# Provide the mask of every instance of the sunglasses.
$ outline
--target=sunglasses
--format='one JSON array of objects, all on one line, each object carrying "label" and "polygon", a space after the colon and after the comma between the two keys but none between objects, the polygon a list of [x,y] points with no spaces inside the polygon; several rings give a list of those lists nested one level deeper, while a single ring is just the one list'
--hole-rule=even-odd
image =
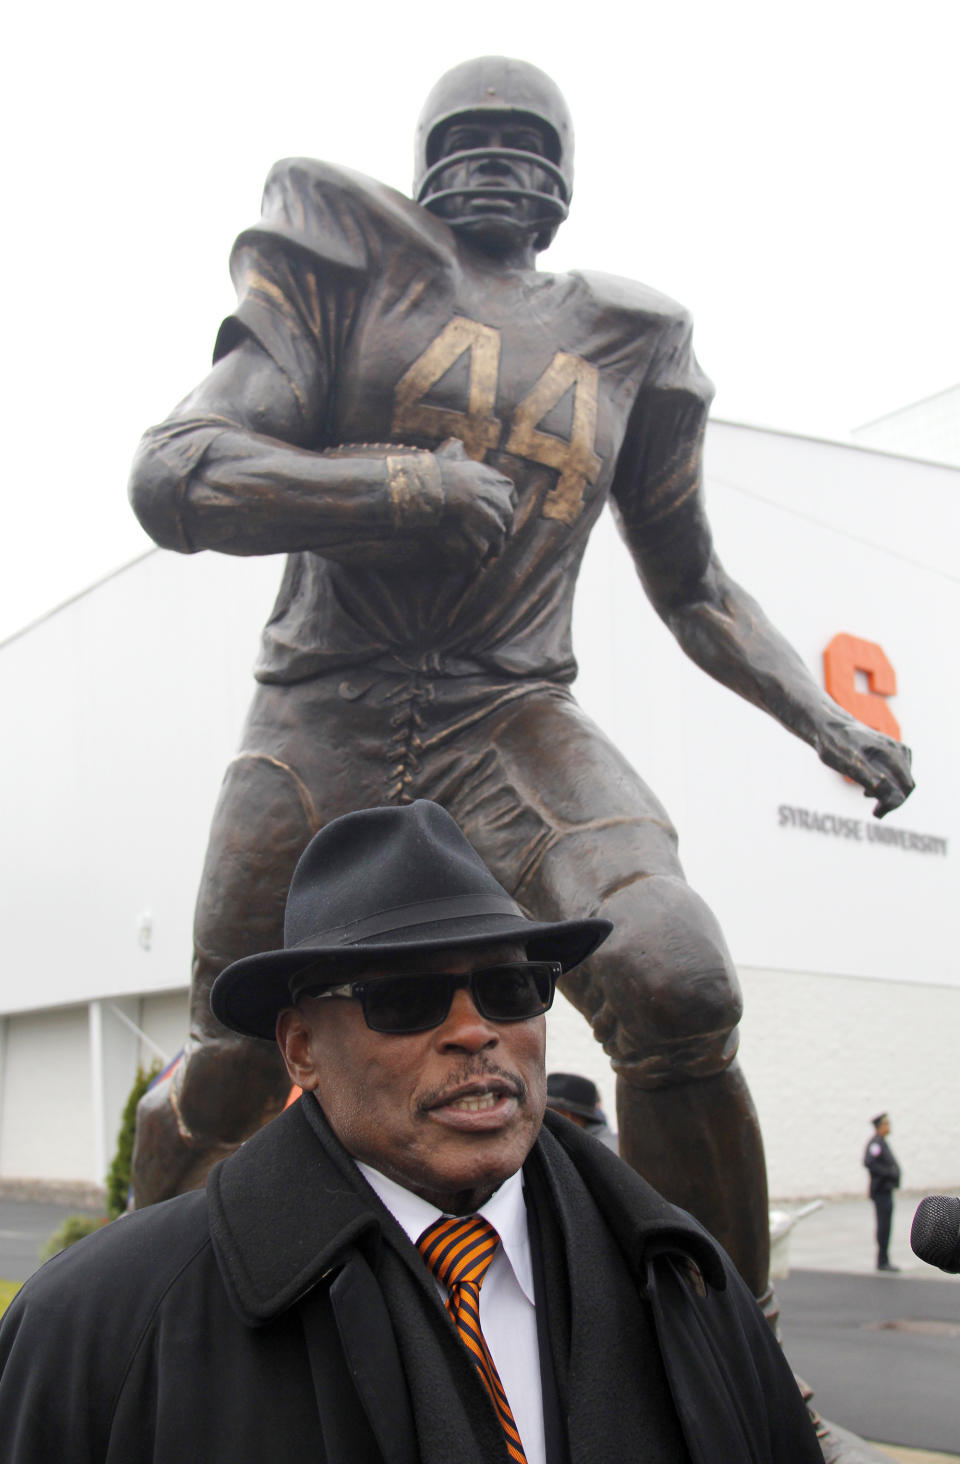
[{"label": "sunglasses", "polygon": [[487,1020],[502,1023],[529,1020],[546,1012],[551,1007],[562,966],[558,961],[511,962],[462,974],[417,974],[382,977],[352,982],[304,994],[321,999],[336,997],[360,1000],[366,1025],[375,1032],[400,1035],[421,1032],[441,1025],[449,1014],[456,989],[468,986],[477,1011]]}]

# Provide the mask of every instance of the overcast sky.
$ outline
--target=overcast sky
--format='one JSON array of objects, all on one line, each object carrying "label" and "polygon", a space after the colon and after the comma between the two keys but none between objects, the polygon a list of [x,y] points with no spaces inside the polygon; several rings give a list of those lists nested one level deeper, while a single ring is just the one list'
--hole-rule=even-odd
[{"label": "overcast sky", "polygon": [[126,505],[125,482],[136,440],[206,372],[217,325],[234,302],[226,263],[233,236],[257,216],[263,177],[274,158],[301,153],[336,161],[408,189],[415,118],[429,86],[445,68],[473,54],[521,55],[551,73],[569,98],[577,130],[577,177],[572,215],[540,267],[603,269],[642,280],[683,301],[695,314],[698,355],[719,388],[714,415],[829,437],[960,381],[957,191],[959,0],[806,0],[805,4],[663,0],[657,6],[508,4],[322,5],[175,0],[152,6],[53,3],[19,8],[11,24],[4,100],[7,410],[0,600],[0,640],[149,546]]}]

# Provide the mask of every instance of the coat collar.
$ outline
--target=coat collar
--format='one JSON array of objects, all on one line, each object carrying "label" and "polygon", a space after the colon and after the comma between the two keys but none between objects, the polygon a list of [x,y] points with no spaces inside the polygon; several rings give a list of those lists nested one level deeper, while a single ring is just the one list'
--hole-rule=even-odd
[{"label": "coat collar", "polygon": [[[292,1306],[322,1278],[339,1267],[352,1249],[360,1249],[375,1269],[383,1239],[392,1239],[405,1249],[403,1234],[334,1136],[313,1096],[307,1094],[213,1169],[207,1184],[211,1236],[218,1265],[233,1307],[248,1326],[261,1325]],[[662,1251],[679,1251],[693,1259],[711,1285],[721,1290],[725,1284],[722,1257],[708,1235],[690,1215],[668,1203],[616,1156],[567,1121],[548,1111],[536,1151],[548,1169],[557,1144],[570,1156],[629,1260],[642,1277],[647,1261]]]},{"label": "coat collar", "polygon": [[358,1246],[375,1265],[385,1225],[392,1221],[332,1133],[312,1095],[305,1095],[213,1169],[207,1183],[211,1236],[216,1257],[232,1305],[246,1325],[259,1326],[292,1305],[343,1260],[346,1252]]}]

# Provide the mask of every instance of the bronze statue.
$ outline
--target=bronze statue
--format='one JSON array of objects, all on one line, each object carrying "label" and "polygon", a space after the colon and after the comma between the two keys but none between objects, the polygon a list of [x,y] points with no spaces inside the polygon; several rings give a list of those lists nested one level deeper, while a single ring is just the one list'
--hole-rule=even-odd
[{"label": "bronze statue", "polygon": [[433,88],[417,128],[415,201],[346,169],[303,159],[278,163],[267,180],[262,221],[239,236],[231,262],[240,304],[220,329],[213,371],[140,446],[130,488],[138,517],[159,544],[183,552],[289,555],[278,601],[264,633],[253,705],[215,815],[197,907],[192,1026],[184,1062],[141,1104],[134,1177],[138,1205],[202,1183],[212,1162],[281,1109],[289,1086],[274,1045],[240,1038],[212,1019],[207,996],[216,973],[241,955],[281,945],[284,897],[297,856],[322,823],[361,806],[430,798],[446,805],[497,877],[536,919],[602,914],[616,925],[610,941],[563,985],[613,1060],[623,1156],[672,1199],[693,1211],[725,1245],[758,1295],[767,1284],[767,1200],[761,1133],[736,1057],[740,999],[733,965],[715,918],[683,878],[673,829],[662,805],[573,699],[570,617],[576,575],[590,530],[609,499],[652,604],[699,666],[771,715],[874,797],[881,817],[911,790],[908,750],[850,718],[818,688],[802,662],[716,559],[701,492],[701,452],[711,389],[692,354],[690,318],[674,302],[635,282],[594,273],[538,273],[534,262],[566,216],[572,188],[573,133],[565,102],[547,76],[520,61],[486,58],[458,65]]}]

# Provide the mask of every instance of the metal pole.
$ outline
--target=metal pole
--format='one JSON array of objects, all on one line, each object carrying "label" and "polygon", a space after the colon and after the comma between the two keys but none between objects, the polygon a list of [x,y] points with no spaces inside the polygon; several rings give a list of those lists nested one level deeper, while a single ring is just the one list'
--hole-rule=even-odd
[{"label": "metal pole", "polygon": [[145,1032],[114,1004],[110,1003],[107,1009],[124,1025],[146,1046],[157,1055],[165,1066],[171,1061],[170,1056],[153,1041]]},{"label": "metal pole", "polygon": [[88,1003],[89,1025],[89,1048],[91,1083],[91,1107],[93,1172],[90,1177],[97,1184],[103,1184],[107,1166],[105,1132],[106,1113],[105,1106],[104,1044],[103,1037],[103,1003],[97,999]]}]

